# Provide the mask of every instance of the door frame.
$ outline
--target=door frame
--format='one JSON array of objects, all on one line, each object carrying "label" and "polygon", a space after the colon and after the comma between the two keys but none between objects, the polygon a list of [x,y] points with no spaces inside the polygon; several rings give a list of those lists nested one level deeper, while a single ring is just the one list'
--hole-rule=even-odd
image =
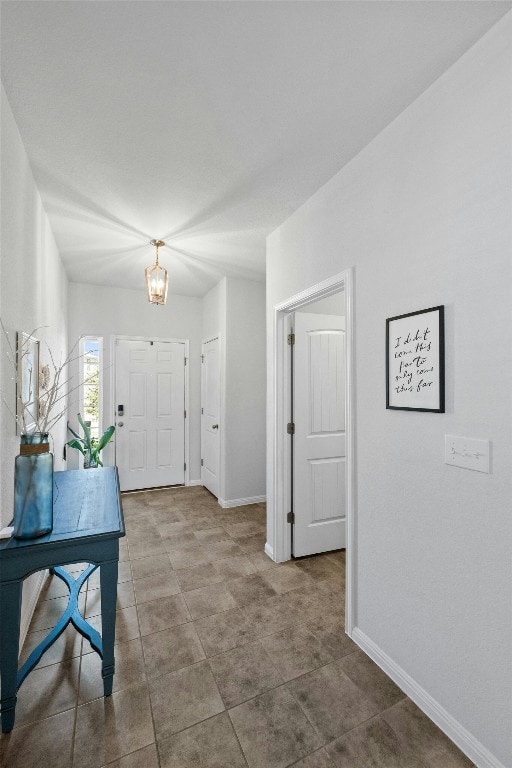
[{"label": "door frame", "polygon": [[[113,374],[111,377],[110,388],[111,406],[114,422],[114,424],[117,418],[116,409],[115,388],[116,382],[116,340],[137,341],[152,341],[170,343],[180,343],[185,345],[184,400],[184,410],[186,414],[184,434],[185,435],[184,460],[186,467],[184,477],[184,486],[189,485],[190,473],[190,437],[189,433],[190,425],[189,392],[189,370],[190,366],[189,347],[189,339],[164,338],[153,336],[121,335],[116,335],[110,336],[110,350]],[[114,434],[114,464],[117,460],[116,452],[117,447]]]},{"label": "door frame", "polygon": [[[219,494],[217,498],[220,505],[220,499],[224,499],[224,493],[223,480],[224,476],[223,455],[222,451],[224,442],[225,408],[224,385],[224,356],[222,340],[222,335],[220,332],[211,335],[206,338],[201,340],[201,356],[203,353],[203,346],[211,341],[218,340],[220,356],[219,363],[219,417],[220,421],[219,436],[219,484],[218,482]],[[203,459],[203,437],[202,433],[203,427],[203,415],[201,412],[200,417],[200,458]],[[204,389],[202,363],[201,364],[201,385],[200,408],[203,409],[204,399]],[[202,486],[202,464],[200,470],[200,478]]]},{"label": "door frame", "polygon": [[[78,389],[78,409],[79,413],[85,416],[84,411],[84,372],[81,366],[85,355],[84,348],[85,342],[95,340],[99,342],[99,415],[99,436],[104,432],[104,414],[106,410],[105,405],[105,348],[104,337],[100,335],[87,334],[80,337],[78,350],[79,352],[79,358],[80,374],[79,379],[81,383]],[[85,456],[79,453],[78,458],[79,468],[83,469]],[[106,463],[105,459],[108,454],[109,443],[102,451],[102,460]],[[113,455],[116,452],[112,451]]]},{"label": "door frame", "polygon": [[315,301],[345,290],[346,308],[346,419],[347,450],[346,464],[347,468],[346,497],[346,528],[347,538],[346,561],[346,631],[350,636],[356,623],[355,609],[356,601],[356,476],[355,453],[355,382],[353,313],[353,270],[350,268],[297,294],[274,306],[274,409],[275,415],[274,428],[273,483],[274,487],[273,512],[273,558],[277,563],[291,559],[291,546],[287,516],[290,504],[291,484],[291,442],[288,438],[287,427],[291,410],[291,366],[287,338],[291,313]]}]

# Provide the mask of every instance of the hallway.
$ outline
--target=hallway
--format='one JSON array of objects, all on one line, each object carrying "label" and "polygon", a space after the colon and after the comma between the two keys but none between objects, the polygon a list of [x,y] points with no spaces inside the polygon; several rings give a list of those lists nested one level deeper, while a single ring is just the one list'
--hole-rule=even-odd
[{"label": "hallway", "polygon": [[[113,696],[103,700],[99,656],[69,627],[20,688],[15,729],[0,739],[0,768],[102,768],[158,768],[373,768],[470,768],[472,764],[343,632],[344,551],[276,565],[263,552],[265,537],[265,504],[223,510],[204,488],[194,487],[123,495],[127,537],[121,541],[118,595],[116,671]],[[53,625],[66,603],[64,584],[55,578],[49,581],[34,616],[22,655],[22,661]],[[97,572],[90,577],[81,605],[93,624],[99,628],[99,580]]]}]

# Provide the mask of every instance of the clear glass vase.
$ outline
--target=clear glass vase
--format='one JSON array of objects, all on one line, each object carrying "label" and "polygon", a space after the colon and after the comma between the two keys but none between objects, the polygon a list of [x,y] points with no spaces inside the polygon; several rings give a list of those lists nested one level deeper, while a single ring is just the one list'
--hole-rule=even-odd
[{"label": "clear glass vase", "polygon": [[21,436],[20,454],[15,460],[14,507],[14,536],[19,539],[30,539],[45,535],[51,531],[53,526],[53,454],[49,452],[48,433],[35,433]]}]

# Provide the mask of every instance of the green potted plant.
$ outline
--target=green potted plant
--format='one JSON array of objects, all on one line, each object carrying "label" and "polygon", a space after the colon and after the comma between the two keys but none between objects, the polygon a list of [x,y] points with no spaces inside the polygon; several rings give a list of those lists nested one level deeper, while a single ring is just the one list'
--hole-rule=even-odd
[{"label": "green potted plant", "polygon": [[104,432],[100,438],[91,437],[90,430],[88,426],[79,413],[77,417],[84,433],[83,438],[78,434],[68,425],[69,432],[74,436],[73,439],[67,442],[68,446],[81,452],[84,457],[84,468],[90,468],[103,466],[100,456],[101,451],[109,442],[115,430],[115,426],[109,426]]}]

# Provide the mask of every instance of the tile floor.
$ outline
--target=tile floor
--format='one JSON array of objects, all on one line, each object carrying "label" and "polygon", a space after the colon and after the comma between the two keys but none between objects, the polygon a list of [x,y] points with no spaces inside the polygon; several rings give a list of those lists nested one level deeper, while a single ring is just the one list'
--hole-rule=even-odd
[{"label": "tile floor", "polygon": [[[119,574],[116,661],[113,696],[103,699],[99,657],[69,627],[24,683],[19,694],[15,729],[0,739],[0,768],[192,768],[433,768],[469,768],[472,764],[343,633],[344,552],[336,552],[276,566],[264,553],[265,508],[259,504],[224,511],[202,487],[129,494],[122,497],[128,537],[122,541]],[[50,581],[36,611],[21,657],[25,658],[56,620],[65,603],[65,585],[55,578]],[[86,616],[98,627],[101,607],[98,573],[94,573],[81,597]]]}]

